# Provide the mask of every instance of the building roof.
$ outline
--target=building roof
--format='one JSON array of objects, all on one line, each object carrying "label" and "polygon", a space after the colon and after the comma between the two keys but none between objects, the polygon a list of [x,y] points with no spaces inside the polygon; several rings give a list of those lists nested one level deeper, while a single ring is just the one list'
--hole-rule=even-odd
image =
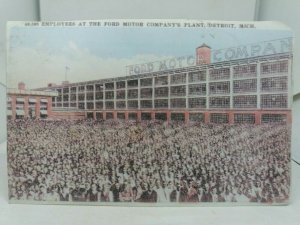
[{"label": "building roof", "polygon": [[196,48],[199,49],[197,48],[201,48],[205,47],[211,49],[211,47],[204,43],[200,46]]},{"label": "building roof", "polygon": [[58,96],[58,93],[55,91],[43,91],[27,90],[23,90],[8,88],[7,90],[7,94],[23,95],[30,96],[38,96],[53,97]]}]

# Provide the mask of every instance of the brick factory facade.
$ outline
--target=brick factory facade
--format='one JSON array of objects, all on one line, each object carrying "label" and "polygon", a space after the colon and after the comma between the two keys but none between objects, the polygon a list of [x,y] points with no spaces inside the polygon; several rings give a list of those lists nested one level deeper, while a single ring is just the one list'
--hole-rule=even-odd
[{"label": "brick factory facade", "polygon": [[47,91],[40,91],[26,90],[23,82],[18,83],[18,89],[7,89],[7,117],[10,119],[33,118],[43,118],[45,119],[52,116],[52,97],[57,96],[57,93],[52,91],[51,92]]},{"label": "brick factory facade", "polygon": [[210,47],[205,44],[196,49],[197,59],[201,57],[201,61],[194,66],[129,76],[74,83],[64,83],[60,85],[51,84],[44,88],[35,89],[39,91],[49,90],[57,92],[57,96],[52,96],[51,103],[53,110],[52,116],[58,118],[80,118],[84,117],[99,120],[117,119],[122,120],[154,120],[193,122],[218,123],[246,123],[257,124],[273,122],[291,123],[291,73],[292,57],[291,53],[283,53],[215,63],[211,63]]}]

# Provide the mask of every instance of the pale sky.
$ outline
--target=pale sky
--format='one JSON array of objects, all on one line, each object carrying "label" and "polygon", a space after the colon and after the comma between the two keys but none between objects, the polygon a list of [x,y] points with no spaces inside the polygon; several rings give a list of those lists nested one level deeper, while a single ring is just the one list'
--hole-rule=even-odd
[{"label": "pale sky", "polygon": [[126,65],[143,63],[194,54],[195,48],[205,43],[210,46],[212,50],[221,49],[264,41],[291,37],[292,33],[286,30],[270,30],[266,31],[253,29],[238,30],[234,29],[226,29],[174,28],[159,28],[89,27],[14,27],[10,30],[8,51],[7,80],[8,87],[16,88],[18,81],[23,81],[29,89],[33,88],[44,87],[49,83],[53,83],[60,84],[65,78],[65,70],[66,66],[70,68],[67,73],[69,82],[86,81],[121,76],[126,76]]}]

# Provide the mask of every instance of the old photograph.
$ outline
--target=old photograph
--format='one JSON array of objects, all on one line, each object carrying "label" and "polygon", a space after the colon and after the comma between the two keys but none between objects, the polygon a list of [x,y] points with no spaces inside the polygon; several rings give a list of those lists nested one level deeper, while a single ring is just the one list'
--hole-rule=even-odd
[{"label": "old photograph", "polygon": [[210,205],[226,204],[231,205],[272,205],[289,203],[290,190],[290,141],[291,132],[293,33],[285,26],[271,22],[261,25],[257,23],[245,24],[229,22],[140,20],[141,21],[103,20],[98,21],[48,22],[11,22],[8,27],[7,86],[7,130],[8,180],[9,201],[13,203],[60,204],[86,204],[138,206],[153,205],[157,206]]}]

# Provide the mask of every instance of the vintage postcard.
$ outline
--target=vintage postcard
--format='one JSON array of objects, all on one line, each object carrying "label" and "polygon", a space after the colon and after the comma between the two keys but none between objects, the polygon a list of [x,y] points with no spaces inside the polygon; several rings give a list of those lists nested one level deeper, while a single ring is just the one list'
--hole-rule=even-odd
[{"label": "vintage postcard", "polygon": [[7,91],[8,175],[9,201],[15,203],[62,204],[89,204],[137,206],[154,205],[158,206],[207,205],[266,205],[287,204],[290,196],[290,143],[291,129],[293,34],[290,29],[280,23],[270,22],[241,22],[174,20],[103,20],[99,21],[21,22],[8,22]]}]

